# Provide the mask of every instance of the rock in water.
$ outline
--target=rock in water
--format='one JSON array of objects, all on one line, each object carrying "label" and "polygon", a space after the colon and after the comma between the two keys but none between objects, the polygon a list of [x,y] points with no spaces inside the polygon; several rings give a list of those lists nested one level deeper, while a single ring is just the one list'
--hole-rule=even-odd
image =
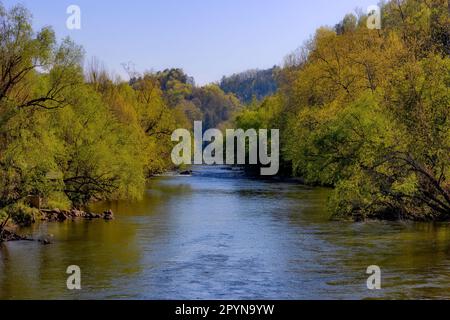
[{"label": "rock in water", "polygon": [[51,241],[47,239],[42,239],[38,241],[43,245],[50,245],[51,243]]},{"label": "rock in water", "polygon": [[114,220],[114,214],[112,210],[111,209],[106,211],[103,214],[104,219],[107,220]]}]

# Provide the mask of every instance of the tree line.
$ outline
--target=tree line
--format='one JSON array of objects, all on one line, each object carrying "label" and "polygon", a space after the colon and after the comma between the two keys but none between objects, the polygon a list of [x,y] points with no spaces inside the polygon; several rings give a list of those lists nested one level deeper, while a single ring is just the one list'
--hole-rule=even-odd
[{"label": "tree line", "polygon": [[277,82],[276,80],[277,74],[280,68],[276,66],[266,70],[250,70],[227,77],[224,76],[219,83],[221,89],[227,93],[232,93],[243,103],[248,104],[255,100],[261,100],[275,93],[277,89]]},{"label": "tree line", "polygon": [[281,143],[283,167],[286,174],[301,177],[309,184],[334,187],[328,206],[335,217],[359,219],[373,218],[392,219],[444,220],[450,219],[450,44],[448,2],[444,0],[391,0],[381,5],[382,30],[370,30],[366,25],[368,16],[350,14],[334,27],[320,27],[311,39],[286,59],[284,66],[277,76],[278,89],[275,94],[241,111],[236,117],[237,126],[248,128],[279,128],[281,132]]}]

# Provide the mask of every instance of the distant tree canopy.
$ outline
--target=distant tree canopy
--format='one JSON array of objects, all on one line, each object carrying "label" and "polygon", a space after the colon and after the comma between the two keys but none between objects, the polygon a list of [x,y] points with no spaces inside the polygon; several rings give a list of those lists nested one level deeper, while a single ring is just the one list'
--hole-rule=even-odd
[{"label": "distant tree canopy", "polygon": [[282,160],[289,173],[304,178],[307,183],[335,187],[330,202],[330,210],[338,217],[399,219],[403,218],[425,220],[450,220],[450,88],[449,27],[448,0],[392,0],[382,5],[382,30],[369,30],[366,25],[367,16],[348,15],[334,28],[323,27],[318,29],[314,37],[286,60],[286,65],[279,73],[279,89],[274,95],[242,111],[236,118],[237,126],[246,127],[281,128]]},{"label": "distant tree canopy", "polygon": [[168,69],[163,71],[152,73],[148,73],[141,77],[133,78],[129,83],[134,87],[147,78],[152,78],[158,85],[166,105],[170,108],[185,114],[191,124],[185,124],[189,129],[195,121],[204,121],[204,129],[213,128],[224,122],[231,120],[233,114],[241,108],[241,102],[232,94],[225,94],[218,85],[213,84],[202,87],[195,86],[194,79],[185,74],[182,69]]},{"label": "distant tree canopy", "polygon": [[275,93],[277,89],[276,74],[279,70],[278,66],[265,70],[250,70],[227,77],[223,77],[220,83],[220,88],[226,93],[232,93],[243,103],[248,104],[254,99],[260,100]]}]

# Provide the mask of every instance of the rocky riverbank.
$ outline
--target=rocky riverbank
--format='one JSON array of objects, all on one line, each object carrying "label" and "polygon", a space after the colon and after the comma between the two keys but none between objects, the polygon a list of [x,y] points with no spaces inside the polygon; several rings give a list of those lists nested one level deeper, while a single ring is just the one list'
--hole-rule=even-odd
[{"label": "rocky riverbank", "polygon": [[63,222],[67,220],[84,219],[90,220],[101,219],[109,221],[110,220],[114,220],[114,214],[111,209],[99,214],[74,209],[70,210],[66,210],[54,209],[52,210],[40,210],[42,216],[41,220],[51,222]]},{"label": "rocky riverbank", "polygon": [[[112,210],[108,210],[103,212],[102,214],[98,214],[90,212],[74,209],[70,210],[50,209],[43,209],[39,211],[39,217],[34,217],[33,222],[37,220],[48,222],[57,222],[61,223],[67,220],[75,220],[79,219],[92,220],[101,220],[109,221],[114,220],[114,214]],[[16,225],[10,225],[4,229],[0,229],[0,242],[21,241],[37,241],[43,244],[50,244],[50,241],[48,239],[44,239],[36,240],[25,236],[21,236],[18,232],[20,232],[20,227]]]},{"label": "rocky riverbank", "polygon": [[34,240],[27,237],[21,236],[14,232],[14,231],[4,228],[6,229],[0,230],[0,244],[1,242],[18,241],[22,241],[26,240],[28,241],[32,241]]}]

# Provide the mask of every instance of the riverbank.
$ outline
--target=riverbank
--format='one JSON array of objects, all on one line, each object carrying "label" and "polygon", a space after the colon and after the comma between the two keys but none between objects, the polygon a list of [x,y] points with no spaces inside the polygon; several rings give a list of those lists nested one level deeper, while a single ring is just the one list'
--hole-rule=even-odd
[{"label": "riverbank", "polygon": [[[341,209],[346,206],[345,210],[339,210],[338,213],[333,213],[332,206],[332,201],[336,202],[336,198],[330,197],[328,200],[328,207],[330,214],[330,219],[336,221],[368,222],[373,221],[388,221],[392,222],[399,221],[424,222],[450,222],[450,212],[434,211],[429,208],[422,206],[417,202],[415,206],[395,207],[394,204],[384,203],[381,194],[379,198],[369,204],[367,202],[354,200],[340,203]],[[264,180],[278,182],[283,182],[292,183],[313,188],[326,188],[330,190],[336,190],[334,185],[313,184],[307,183],[306,179],[291,175],[292,169],[282,165],[280,171],[277,175],[268,177],[259,175],[261,166],[257,165],[247,165],[240,167],[230,167],[229,170],[235,170],[242,171],[245,176],[255,180]]]},{"label": "riverbank", "polygon": [[[67,220],[75,220],[79,219],[90,220],[102,220],[109,221],[114,220],[114,212],[110,209],[106,210],[99,214],[88,211],[79,210],[74,208],[69,210],[59,209],[60,208],[50,209],[35,209],[27,208],[30,209],[29,217],[24,220],[27,222],[19,223],[14,223],[11,218],[3,229],[0,226],[0,243],[4,242],[21,241],[34,241],[34,239],[21,235],[20,230],[39,221],[44,222],[57,223],[61,223]],[[188,169],[167,172],[161,175],[156,175],[153,177],[164,176],[191,176],[193,172],[191,169],[187,168]],[[44,244],[48,244],[48,240],[46,239],[42,241]]]},{"label": "riverbank", "polygon": [[16,241],[33,240],[26,237],[18,235],[18,234],[7,227],[2,230],[0,230],[0,243],[5,242],[6,242]]},{"label": "riverbank", "polygon": [[[76,209],[66,210],[62,210],[55,208],[57,209],[43,209],[39,210],[39,217],[33,216],[30,223],[33,224],[39,221],[54,223],[61,223],[67,220],[85,219],[86,220],[102,220],[109,221],[114,220],[114,214],[112,210],[105,210],[102,214],[98,214],[86,211]],[[2,229],[0,229],[0,243],[4,242],[19,241],[35,241],[34,239],[20,235],[21,226],[16,223],[10,222]],[[49,240],[45,239],[43,240],[37,240],[45,244],[50,244]]]}]

